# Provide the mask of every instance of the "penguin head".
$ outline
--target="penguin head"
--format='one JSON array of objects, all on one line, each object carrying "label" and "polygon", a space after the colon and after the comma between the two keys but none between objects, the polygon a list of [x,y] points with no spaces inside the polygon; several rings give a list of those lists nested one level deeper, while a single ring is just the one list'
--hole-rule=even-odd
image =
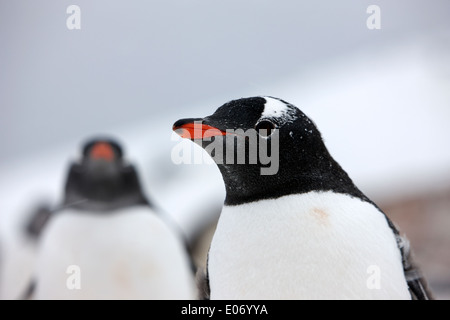
[{"label": "penguin head", "polygon": [[276,198],[291,194],[315,191],[331,191],[348,194],[368,201],[367,197],[355,186],[347,174],[329,153],[323,141],[321,134],[311,119],[295,106],[281,99],[268,96],[261,96],[234,100],[221,106],[212,115],[202,118],[181,119],[174,123],[173,130],[182,137],[190,139],[204,148],[212,157],[218,166],[225,183],[226,193],[225,205],[235,205],[265,199]]},{"label": "penguin head", "polygon": [[[227,103],[218,108],[212,115],[202,118],[181,119],[174,123],[173,130],[182,137],[190,139],[199,144],[210,154],[218,165],[225,182],[227,193],[226,203],[239,203],[264,198],[276,197],[290,193],[293,185],[302,184],[302,179],[316,178],[331,169],[341,169],[329,154],[323,142],[321,134],[313,122],[305,114],[292,104],[277,98],[265,96],[234,100]],[[236,154],[245,149],[245,153],[242,159],[238,160]]]},{"label": "penguin head", "polygon": [[86,142],[83,148],[82,154],[84,159],[99,160],[104,160],[109,161],[122,160],[123,156],[123,151],[119,143],[109,138],[104,139],[91,139],[90,141]]},{"label": "penguin head", "polygon": [[121,173],[124,167],[123,155],[123,151],[119,143],[109,138],[100,139],[96,138],[85,143],[82,152],[81,165],[86,172],[86,176],[93,181],[101,181],[116,180]]},{"label": "penguin head", "polygon": [[[306,115],[293,105],[283,100],[277,98],[265,97],[258,97],[244,98],[228,102],[217,109],[212,115],[202,118],[194,118],[182,119],[175,122],[173,126],[174,131],[184,138],[188,138],[200,144],[205,148],[211,141],[210,137],[232,136],[237,138],[244,137],[241,131],[255,133],[261,138],[271,141],[277,136],[273,134],[277,132],[280,140],[280,147],[284,147],[288,148],[292,145],[291,141],[304,140],[302,143],[303,150],[312,144],[316,147],[322,140],[320,133],[312,121]],[[251,140],[247,134],[247,141]]]},{"label": "penguin head", "polygon": [[66,183],[65,192],[65,203],[70,204],[79,201],[89,201],[85,203],[83,202],[80,207],[85,208],[92,208],[103,210],[137,204],[149,204],[142,191],[135,168],[124,160],[122,147],[118,142],[111,138],[97,137],[85,142],[81,151],[81,159],[77,162],[72,164],[70,168]]}]

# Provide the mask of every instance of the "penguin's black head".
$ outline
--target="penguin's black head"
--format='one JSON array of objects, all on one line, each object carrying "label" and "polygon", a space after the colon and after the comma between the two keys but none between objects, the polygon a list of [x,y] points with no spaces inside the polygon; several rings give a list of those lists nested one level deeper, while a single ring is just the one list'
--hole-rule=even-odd
[{"label": "penguin's black head", "polygon": [[82,152],[82,158],[81,163],[90,179],[107,182],[109,180],[113,181],[117,179],[124,167],[123,156],[123,152],[119,143],[111,139],[107,138],[108,139],[93,139],[85,143]]},{"label": "penguin's black head", "polygon": [[123,158],[123,150],[120,144],[112,138],[95,138],[86,142],[82,148],[81,157],[78,163],[72,164],[69,173],[66,184],[65,203],[69,205],[78,201],[82,203],[81,208],[89,207],[93,209],[108,209],[122,207],[129,204],[138,203],[148,203],[143,194],[134,167],[126,162]]},{"label": "penguin's black head", "polygon": [[347,175],[328,153],[319,131],[315,125],[305,114],[292,104],[277,98],[265,96],[237,99],[220,106],[212,115],[202,118],[181,119],[174,123],[173,130],[182,137],[190,139],[199,144],[210,154],[218,165],[224,179],[227,193],[226,204],[231,205],[269,198],[276,198],[288,194],[322,190],[335,190],[347,184],[353,184]]},{"label": "penguin's black head", "polygon": [[109,138],[103,139],[93,139],[85,143],[84,147],[82,152],[83,158],[88,159],[96,160],[97,159],[103,159],[108,161],[115,160],[121,160],[123,156],[123,151],[121,147],[118,142]]}]

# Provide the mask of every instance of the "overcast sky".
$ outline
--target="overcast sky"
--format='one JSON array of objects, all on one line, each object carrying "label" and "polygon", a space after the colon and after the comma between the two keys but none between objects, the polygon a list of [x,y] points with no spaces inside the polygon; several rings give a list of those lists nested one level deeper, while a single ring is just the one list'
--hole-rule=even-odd
[{"label": "overcast sky", "polygon": [[[406,38],[422,37],[440,30],[450,31],[450,2],[445,0],[419,1],[356,1],[352,0],[302,1],[233,0],[229,1],[129,1],[119,0],[33,1],[0,1],[0,162],[26,155],[69,140],[81,139],[92,132],[112,132],[115,127],[132,123],[141,119],[156,119],[170,113],[174,120],[192,113],[188,106],[203,105],[205,100],[215,103],[211,110],[224,102],[223,97],[235,98],[253,95],[271,95],[261,90],[272,83],[278,83],[292,76],[302,76],[307,70],[353,54],[358,51],[376,53]],[[68,30],[66,26],[66,7],[76,3],[81,9],[81,30]],[[367,7],[375,3],[381,7],[381,30],[370,30],[366,27]]]}]

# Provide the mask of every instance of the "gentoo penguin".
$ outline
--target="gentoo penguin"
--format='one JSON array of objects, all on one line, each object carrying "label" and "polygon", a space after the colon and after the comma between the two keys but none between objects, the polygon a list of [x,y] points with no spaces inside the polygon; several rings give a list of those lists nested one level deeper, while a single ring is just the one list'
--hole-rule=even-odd
[{"label": "gentoo penguin", "polygon": [[[411,263],[409,245],[382,211],[356,187],[347,174],[329,153],[315,124],[301,111],[293,105],[278,98],[264,96],[233,100],[221,106],[212,115],[202,118],[177,120],[172,129],[184,138],[189,138],[207,150],[217,164],[225,182],[226,198],[209,251],[207,266],[207,280],[211,299],[429,299],[430,295],[419,270]],[[239,161],[239,153],[243,150],[244,154]]]},{"label": "gentoo penguin", "polygon": [[[110,139],[95,139],[84,145],[81,162],[72,164],[67,178],[63,205],[48,218],[47,214],[42,215],[35,232],[32,225],[29,230],[40,235],[39,252],[35,276],[35,289],[32,297],[36,299],[195,299],[197,295],[194,278],[189,259],[181,238],[165,219],[154,210],[142,191],[135,168],[124,160],[122,149],[118,143]],[[46,221],[44,229],[41,221]]]}]

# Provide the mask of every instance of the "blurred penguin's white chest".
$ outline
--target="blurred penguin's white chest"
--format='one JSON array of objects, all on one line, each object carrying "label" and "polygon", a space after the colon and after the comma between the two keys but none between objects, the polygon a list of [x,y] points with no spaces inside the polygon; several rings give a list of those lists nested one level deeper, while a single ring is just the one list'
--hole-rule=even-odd
[{"label": "blurred penguin's white chest", "polygon": [[276,199],[266,200],[235,206],[224,206],[210,249],[208,268],[212,299],[411,299],[404,276],[400,253],[397,247],[395,237],[383,214],[371,204],[343,194],[336,194],[332,192],[310,193],[305,194],[291,195]]},{"label": "blurred penguin's white chest", "polygon": [[64,212],[51,221],[40,245],[36,277],[37,288],[36,299],[189,299],[195,297],[193,282],[186,254],[179,240],[165,224],[155,215],[149,212],[147,208],[135,208],[130,212],[120,212],[112,214],[94,214],[75,212]]}]

